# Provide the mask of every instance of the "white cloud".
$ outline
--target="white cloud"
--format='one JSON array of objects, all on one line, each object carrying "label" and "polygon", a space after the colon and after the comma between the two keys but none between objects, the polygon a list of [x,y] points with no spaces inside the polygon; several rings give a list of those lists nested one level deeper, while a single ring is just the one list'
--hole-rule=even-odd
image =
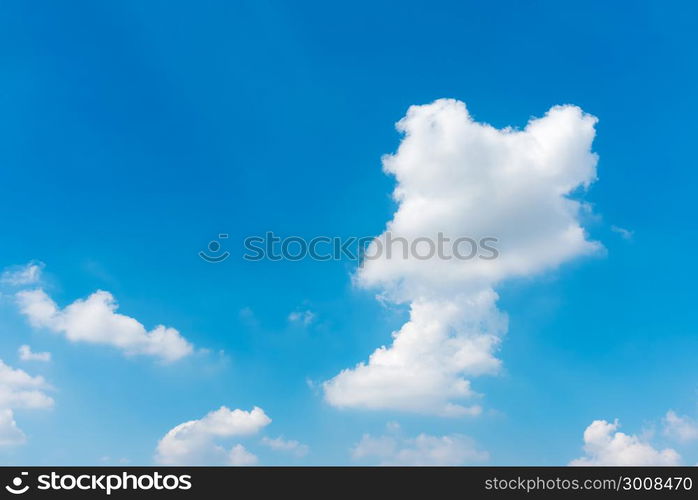
[{"label": "white cloud", "polygon": [[158,443],[155,458],[156,462],[167,465],[228,464],[233,465],[248,464],[256,462],[256,458],[243,447],[238,445],[228,451],[215,441],[220,439],[251,435],[256,433],[272,421],[261,408],[255,407],[250,411],[246,411],[238,409],[232,410],[224,406],[218,409],[209,413],[201,419],[189,421],[178,425],[169,431]]},{"label": "white cloud", "polygon": [[99,290],[83,300],[79,299],[61,310],[43,289],[19,291],[16,296],[21,311],[34,327],[43,327],[56,332],[62,333],[71,341],[110,345],[119,348],[129,355],[151,355],[168,362],[177,360],[193,353],[193,347],[176,329],[159,325],[149,331],[136,319],[117,313],[118,305],[113,296],[108,292]]},{"label": "white cloud", "polygon": [[473,440],[466,436],[455,434],[437,437],[425,434],[421,434],[414,438],[404,438],[394,435],[386,435],[375,437],[365,433],[360,441],[351,451],[353,460],[368,460],[384,465],[454,465],[478,463],[486,461],[489,457],[488,453],[477,449]]},{"label": "white cloud", "polygon": [[0,359],[0,407],[5,409],[10,408],[42,409],[52,407],[54,402],[44,391],[51,388],[41,376],[32,376],[20,369],[15,369],[9,366]]},{"label": "white cloud", "polygon": [[314,321],[315,317],[315,313],[309,310],[303,311],[296,311],[289,314],[288,318],[290,322],[302,324],[304,326],[308,326]]},{"label": "white cloud", "polygon": [[300,458],[308,454],[309,450],[308,446],[295,440],[284,440],[281,436],[273,439],[264,436],[261,441],[262,444],[272,449],[272,450],[286,452]]},{"label": "white cloud", "polygon": [[669,410],[663,419],[664,429],[664,434],[681,442],[690,442],[698,439],[698,422],[688,417],[677,415],[674,411]]},{"label": "white cloud", "polygon": [[[412,106],[397,127],[405,135],[396,154],[383,157],[384,170],[397,178],[394,196],[399,206],[384,232],[366,251],[371,258],[365,260],[354,278],[358,286],[382,290],[381,297],[395,303],[410,303],[410,319],[393,336],[392,345],[380,347],[365,361],[323,383],[326,401],[335,406],[369,409],[392,409],[449,416],[479,413],[480,406],[466,401],[476,396],[469,379],[473,376],[497,373],[501,365],[495,354],[507,329],[507,317],[497,309],[495,286],[504,279],[538,273],[555,267],[578,256],[590,254],[602,247],[588,240],[579,220],[586,206],[568,196],[595,181],[597,157],[590,151],[596,119],[574,106],[555,106],[543,118],[531,120],[523,130],[499,129],[473,121],[462,102],[443,99],[426,106]],[[379,243],[385,251],[389,233],[393,239],[404,238],[412,245],[417,238],[427,237],[437,242],[439,232],[452,243],[459,238],[497,237],[498,259],[456,259],[450,245],[444,245],[443,258],[418,259],[403,255],[400,245],[393,245],[392,259],[384,251],[376,258]]]},{"label": "white cloud", "polygon": [[647,441],[635,435],[630,435],[620,432],[616,432],[619,426],[618,419],[611,423],[604,420],[596,420],[585,429],[584,436],[584,446],[585,456],[572,461],[569,465],[613,465],[617,466],[626,465],[644,466],[657,465],[678,465],[681,457],[675,450],[668,448],[661,450],[657,450]]},{"label": "white cloud", "polygon": [[44,392],[52,387],[40,376],[32,376],[20,369],[14,369],[0,360],[0,447],[18,445],[23,444],[26,440],[24,433],[18,428],[14,418],[14,409],[48,409],[53,407],[54,400]]},{"label": "white cloud", "polygon": [[26,361],[34,361],[49,362],[51,359],[51,353],[47,352],[33,352],[30,346],[25,344],[26,345],[22,345],[18,348],[18,352],[21,360]]},{"label": "white cloud", "polygon": [[0,283],[7,284],[13,286],[22,286],[35,284],[39,282],[41,278],[41,274],[45,264],[41,262],[31,262],[23,266],[17,266],[6,269],[0,276]]},{"label": "white cloud", "polygon": [[632,239],[634,235],[634,231],[630,230],[617,226],[614,225],[610,227],[612,231],[618,233],[622,238],[626,240],[630,240]]},{"label": "white cloud", "polygon": [[229,454],[229,465],[241,466],[250,465],[254,465],[258,463],[258,457],[251,453],[241,444],[236,444],[238,445],[233,446]]},{"label": "white cloud", "polygon": [[8,447],[20,445],[26,443],[26,435],[18,428],[14,419],[14,415],[12,409],[0,409],[0,447]]}]

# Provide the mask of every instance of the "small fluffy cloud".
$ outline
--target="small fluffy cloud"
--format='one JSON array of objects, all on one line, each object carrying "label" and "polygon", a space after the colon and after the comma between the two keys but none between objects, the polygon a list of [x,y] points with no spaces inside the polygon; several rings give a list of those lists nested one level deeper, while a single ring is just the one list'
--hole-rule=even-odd
[{"label": "small fluffy cloud", "polygon": [[256,463],[257,459],[241,445],[236,445],[228,451],[216,441],[221,439],[244,436],[255,434],[270,423],[271,419],[267,416],[261,408],[255,407],[250,411],[246,411],[238,409],[232,410],[223,406],[218,409],[209,413],[201,419],[188,421],[173,428],[160,440],[157,446],[155,458],[156,462],[167,465],[225,464],[234,465],[247,465]]},{"label": "small fluffy cloud", "polygon": [[1,283],[13,286],[23,286],[37,284],[41,279],[41,274],[44,267],[44,264],[40,262],[31,262],[23,266],[10,267],[4,271],[0,276],[0,283]]},{"label": "small fluffy cloud", "polygon": [[395,435],[372,436],[366,433],[352,450],[351,454],[353,459],[362,461],[367,460],[384,465],[454,465],[478,463],[486,461],[489,457],[488,453],[477,449],[472,439],[466,436],[455,434],[443,436],[431,436],[423,433],[414,438],[405,438]]},{"label": "small fluffy cloud", "polygon": [[303,311],[296,311],[289,314],[288,318],[290,322],[300,324],[304,326],[308,326],[314,321],[315,317],[315,313],[309,310]]},{"label": "small fluffy cloud", "polygon": [[585,429],[584,436],[584,446],[585,456],[573,460],[570,465],[585,466],[583,465],[638,466],[667,465],[678,465],[680,461],[680,456],[675,450],[668,448],[661,450],[655,449],[650,443],[635,435],[630,435],[617,431],[619,424],[617,419],[612,423],[602,420],[596,420]]},{"label": "small fluffy cloud", "polygon": [[[412,106],[396,127],[405,134],[396,154],[383,157],[384,170],[397,178],[393,196],[399,206],[384,231],[367,249],[367,256],[354,279],[358,286],[380,290],[382,299],[410,305],[410,320],[393,334],[392,344],[376,349],[367,361],[342,371],[323,385],[326,400],[334,406],[367,409],[392,409],[449,416],[477,414],[480,406],[465,401],[476,396],[470,381],[473,376],[497,373],[501,365],[495,354],[507,329],[506,315],[498,310],[495,286],[505,279],[539,273],[601,248],[599,244],[588,240],[580,221],[588,207],[570,197],[596,180],[597,157],[591,150],[597,119],[574,106],[554,106],[541,118],[531,120],[523,130],[499,129],[473,120],[464,103],[444,98],[426,106]],[[497,238],[498,258],[456,258],[465,251],[452,245],[463,236],[480,242],[482,238]],[[388,257],[388,239],[408,241],[410,248],[426,237],[434,243],[445,237],[443,251],[428,258],[415,258],[414,252],[393,251]]]},{"label": "small fluffy cloud", "polygon": [[32,376],[20,369],[11,368],[0,359],[0,447],[18,445],[23,444],[26,440],[24,433],[19,429],[14,419],[14,409],[48,409],[54,406],[54,400],[44,392],[51,389],[50,385],[40,376]]},{"label": "small fluffy cloud", "polygon": [[100,290],[83,299],[79,299],[62,309],[42,289],[20,291],[15,295],[21,311],[35,328],[41,327],[63,334],[71,341],[110,345],[120,349],[129,355],[148,355],[157,357],[167,362],[175,361],[192,353],[194,348],[176,329],[160,325],[149,331],[136,319],[117,313],[118,305],[113,296],[108,292]]},{"label": "small fluffy cloud", "polygon": [[698,440],[698,422],[697,422],[689,417],[677,415],[674,411],[669,410],[663,420],[664,428],[663,430],[664,434],[680,442],[685,443],[696,440]]},{"label": "small fluffy cloud", "polygon": [[308,454],[309,450],[308,446],[295,440],[284,440],[281,436],[273,439],[266,437],[262,437],[261,443],[266,446],[275,451],[279,451],[289,453],[299,458]]},{"label": "small fluffy cloud", "polygon": [[33,352],[30,346],[25,344],[20,346],[18,350],[19,357],[23,361],[34,361],[49,362],[51,359],[51,353],[47,352]]}]

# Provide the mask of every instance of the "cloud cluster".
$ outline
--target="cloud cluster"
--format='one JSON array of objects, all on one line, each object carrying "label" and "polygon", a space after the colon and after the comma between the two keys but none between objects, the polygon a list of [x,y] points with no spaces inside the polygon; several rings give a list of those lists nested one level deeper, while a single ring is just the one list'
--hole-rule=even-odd
[{"label": "cloud cluster", "polygon": [[178,425],[169,431],[158,443],[155,458],[156,462],[167,465],[190,465],[209,464],[250,465],[257,462],[257,457],[248,451],[240,443],[227,450],[215,441],[220,439],[253,435],[269,424],[271,420],[261,408],[255,407],[250,411],[246,411],[238,409],[232,410],[222,405],[218,410],[212,411],[199,420],[192,420]]},{"label": "cloud cluster", "polygon": [[451,416],[479,413],[479,405],[461,403],[474,395],[470,382],[472,376],[496,373],[501,365],[495,354],[507,327],[506,316],[497,309],[495,285],[506,278],[533,275],[599,249],[600,245],[588,240],[579,220],[587,206],[569,197],[595,180],[597,157],[591,150],[596,119],[574,106],[555,106],[540,119],[532,119],[523,130],[499,129],[473,120],[462,102],[444,99],[422,106],[412,106],[396,127],[405,134],[396,154],[383,158],[384,171],[396,177],[394,197],[399,206],[379,240],[385,249],[388,232],[393,239],[403,238],[413,245],[419,238],[437,239],[440,232],[452,242],[465,236],[476,241],[486,237],[497,238],[498,259],[458,259],[446,246],[446,254],[421,261],[400,252],[378,252],[369,247],[367,253],[381,257],[364,261],[354,279],[359,286],[380,290],[383,299],[410,305],[410,320],[393,334],[392,345],[379,347],[367,360],[323,383],[326,401],[335,406],[370,409],[392,409]]},{"label": "cloud cluster", "polygon": [[351,451],[352,459],[362,461],[368,460],[383,465],[456,465],[478,463],[486,461],[489,457],[488,453],[477,449],[473,440],[469,437],[458,434],[442,436],[433,436],[425,434],[420,434],[414,438],[405,438],[395,434],[389,434],[375,437],[369,434],[364,434],[362,438]]},{"label": "cloud cluster", "polygon": [[192,353],[194,348],[176,329],[160,325],[149,331],[136,319],[117,313],[118,305],[113,296],[108,292],[99,290],[86,298],[77,300],[61,310],[42,288],[31,290],[22,290],[15,295],[21,311],[35,328],[45,328],[65,335],[68,340],[75,342],[85,342],[110,345],[118,348],[128,355],[148,355],[157,357],[167,362],[175,361]]},{"label": "cloud cluster", "polygon": [[26,441],[25,435],[18,427],[14,419],[14,409],[48,409],[53,407],[54,400],[44,392],[51,389],[50,385],[40,376],[32,376],[20,369],[14,369],[0,360],[0,446],[10,446],[22,444]]},{"label": "cloud cluster", "polygon": [[638,436],[617,432],[619,424],[617,419],[612,424],[604,420],[596,420],[585,429],[584,436],[584,446],[585,456],[573,460],[569,465],[599,465],[620,466],[625,465],[640,466],[663,465],[679,465],[680,457],[676,451],[670,448],[659,450],[654,448],[650,443]]}]

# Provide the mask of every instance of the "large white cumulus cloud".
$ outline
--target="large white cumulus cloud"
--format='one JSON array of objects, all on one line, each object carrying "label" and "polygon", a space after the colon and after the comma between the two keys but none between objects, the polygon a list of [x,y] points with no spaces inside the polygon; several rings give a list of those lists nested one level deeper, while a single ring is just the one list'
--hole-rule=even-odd
[{"label": "large white cumulus cloud", "polygon": [[[461,101],[442,99],[425,106],[412,106],[396,127],[405,135],[396,154],[383,158],[384,171],[396,177],[394,197],[399,207],[383,233],[366,252],[374,258],[366,259],[355,276],[358,286],[379,289],[383,297],[396,303],[410,303],[410,320],[393,334],[393,345],[380,347],[365,361],[324,383],[325,399],[334,406],[373,409],[393,409],[454,416],[479,412],[478,405],[461,403],[474,395],[469,377],[497,372],[501,362],[494,356],[507,326],[506,316],[497,309],[495,286],[504,279],[535,274],[600,248],[599,244],[588,240],[579,218],[587,207],[569,196],[577,190],[587,188],[596,178],[597,157],[591,150],[596,119],[574,106],[554,106],[544,117],[530,120],[524,130],[500,129],[474,121]],[[442,255],[423,260],[404,255],[398,245],[391,255],[377,252],[377,244],[385,249],[387,238],[403,238],[410,242],[426,237],[436,241],[440,232],[447,240]],[[486,237],[497,238],[498,258],[462,260],[453,255],[451,243],[465,236],[477,241]]]}]

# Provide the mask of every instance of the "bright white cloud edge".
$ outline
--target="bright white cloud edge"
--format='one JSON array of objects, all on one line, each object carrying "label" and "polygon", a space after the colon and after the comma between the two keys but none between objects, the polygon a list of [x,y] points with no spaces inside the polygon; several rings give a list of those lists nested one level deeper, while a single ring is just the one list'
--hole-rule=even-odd
[{"label": "bright white cloud edge", "polygon": [[31,376],[23,370],[14,368],[0,360],[0,447],[7,447],[20,445],[26,443],[26,436],[17,425],[14,416],[14,409],[42,410],[51,409],[55,401],[45,392],[52,389],[42,376]]},{"label": "bright white cloud edge", "polygon": [[677,413],[670,409],[666,414],[663,420],[664,429],[663,430],[664,435],[672,438],[681,443],[687,443],[698,440],[698,421],[687,416],[678,415]]},{"label": "bright white cloud edge", "polygon": [[150,355],[167,362],[175,361],[193,353],[193,347],[176,329],[160,325],[149,331],[136,319],[116,312],[119,304],[109,292],[98,290],[85,299],[79,299],[61,309],[42,288],[32,289],[17,292],[16,299],[21,312],[27,317],[31,325],[37,328],[46,328],[54,332],[61,333],[70,341],[110,345],[118,348],[128,355]]},{"label": "bright white cloud edge", "polygon": [[653,466],[660,465],[667,466],[680,464],[681,456],[672,448],[657,449],[645,439],[636,435],[631,435],[618,431],[620,425],[617,419],[612,423],[605,420],[595,420],[584,430],[584,456],[571,461],[569,465],[580,466]]},{"label": "bright white cloud edge", "polygon": [[309,451],[309,447],[305,444],[303,444],[296,440],[287,440],[280,436],[275,438],[271,438],[264,436],[260,442],[274,451],[285,452],[299,458],[306,456]]},{"label": "bright white cloud edge", "polygon": [[257,463],[257,457],[239,443],[227,449],[219,443],[221,439],[247,436],[255,434],[271,423],[271,419],[266,415],[263,409],[256,407],[249,411],[238,409],[232,410],[222,405],[218,410],[211,411],[201,419],[188,421],[174,427],[160,440],[156,448],[155,462],[166,465],[251,465]]}]

